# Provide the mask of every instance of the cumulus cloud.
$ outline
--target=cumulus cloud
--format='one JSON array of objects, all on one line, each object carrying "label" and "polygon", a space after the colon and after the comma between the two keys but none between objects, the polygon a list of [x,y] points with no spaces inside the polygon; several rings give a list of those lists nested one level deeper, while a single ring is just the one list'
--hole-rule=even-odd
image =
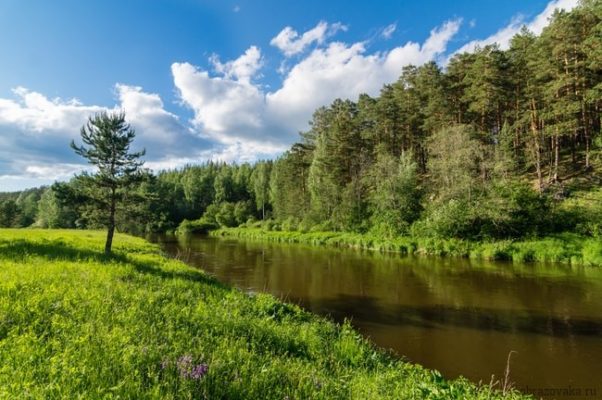
[{"label": "cumulus cloud", "polygon": [[90,167],[68,147],[71,140],[79,141],[79,130],[90,115],[103,111],[125,110],[128,121],[138,133],[134,143],[137,148],[146,147],[149,164],[157,163],[162,166],[178,166],[182,164],[179,160],[199,160],[211,148],[211,144],[199,137],[181,123],[176,115],[165,110],[162,100],[157,94],[144,92],[141,87],[116,84],[115,91],[117,104],[112,107],[93,105],[85,105],[75,99],[64,100],[59,98],[51,99],[40,93],[21,87],[13,90],[13,98],[0,98],[0,191],[11,189],[15,184],[15,178],[20,177],[24,182],[47,183],[68,178],[77,172]]},{"label": "cumulus cloud", "polygon": [[248,83],[251,79],[255,77],[257,72],[262,67],[261,52],[256,46],[251,46],[245,53],[235,60],[229,61],[225,63],[221,63],[217,55],[212,56],[210,60],[217,72],[223,74],[226,78]]},{"label": "cumulus cloud", "polygon": [[[286,148],[296,137],[297,132],[307,128],[307,123],[316,107],[330,103],[337,98],[355,98],[362,93],[376,95],[384,84],[395,80],[399,75],[403,66],[410,64],[422,64],[443,54],[449,41],[458,31],[461,21],[453,19],[434,29],[423,44],[410,42],[386,52],[369,53],[364,42],[351,43],[331,42],[315,48],[290,68],[285,74],[281,87],[273,91],[266,91],[259,85],[252,82],[253,74],[258,74],[259,68],[250,68],[244,75],[230,72],[235,67],[221,67],[243,64],[240,60],[258,60],[260,52],[251,48],[237,59],[223,64],[219,63],[214,74],[188,63],[173,63],[172,68],[174,82],[183,103],[194,112],[193,124],[208,137],[229,146],[241,142],[267,153]],[[286,28],[275,38],[280,38],[278,47],[289,54],[301,51],[310,43],[322,41],[330,25],[324,22],[300,37],[291,29]],[[248,54],[258,54],[254,58]]]},{"label": "cumulus cloud", "polygon": [[289,57],[302,52],[313,43],[321,44],[329,37],[335,35],[338,31],[347,30],[346,26],[340,23],[329,24],[325,21],[321,21],[313,28],[305,32],[300,37],[299,33],[289,26],[285,27],[278,35],[271,40],[270,44],[281,50],[285,56]]},{"label": "cumulus cloud", "polygon": [[331,43],[326,49],[316,49],[307,57],[294,66],[290,71],[279,90],[265,95],[270,116],[275,117],[284,122],[287,129],[295,131],[305,128],[311,113],[319,106],[330,103],[337,98],[355,99],[361,93],[377,95],[383,84],[397,80],[403,66],[410,64],[420,65],[441,55],[445,50],[447,43],[457,33],[461,20],[447,21],[442,26],[432,30],[426,41],[422,44],[410,42],[384,53],[367,54],[365,43],[361,42],[349,45],[339,42]]},{"label": "cumulus cloud", "polygon": [[12,90],[16,99],[4,99],[0,98],[0,124],[14,124],[26,132],[37,133],[45,132],[60,133],[73,131],[72,126],[81,126],[82,118],[82,113],[88,115],[102,110],[102,107],[90,106],[84,106],[76,99],[65,101],[59,98],[49,99],[45,96],[39,93],[31,91],[23,87],[18,87]]},{"label": "cumulus cloud", "polygon": [[263,121],[262,116],[263,93],[259,87],[246,80],[238,80],[227,76],[211,77],[208,72],[200,69],[188,63],[174,63],[171,67],[175,85],[183,102],[195,112],[195,116],[192,122],[204,136],[223,142],[231,143],[238,138],[245,136],[248,131],[252,131],[262,128]]},{"label": "cumulus cloud", "polygon": [[502,49],[507,49],[513,36],[517,34],[525,25],[529,30],[537,35],[541,33],[544,27],[548,25],[549,19],[553,14],[556,9],[563,9],[569,11],[578,5],[578,0],[553,0],[547,4],[545,9],[531,20],[527,21],[523,15],[518,15],[513,18],[510,23],[496,32],[492,35],[484,39],[470,41],[457,50],[457,53],[468,52],[472,52],[478,47],[482,48],[487,45],[498,43]]}]

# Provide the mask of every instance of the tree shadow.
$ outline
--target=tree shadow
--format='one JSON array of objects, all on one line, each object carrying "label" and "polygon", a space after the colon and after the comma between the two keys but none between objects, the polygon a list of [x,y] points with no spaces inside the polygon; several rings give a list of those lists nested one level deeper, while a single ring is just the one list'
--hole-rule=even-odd
[{"label": "tree shadow", "polygon": [[[103,251],[97,251],[90,249],[85,249],[72,246],[60,240],[56,240],[45,242],[32,242],[25,239],[7,240],[0,239],[0,260],[25,261],[31,256],[44,258],[50,261],[86,262],[90,261],[107,265],[115,262],[129,264],[133,266],[137,272],[155,276],[165,279],[177,279],[206,284],[216,287],[227,289],[228,287],[200,270],[191,269],[188,271],[164,269],[160,262],[146,261],[142,262],[130,256],[124,251],[117,249],[107,256]],[[157,257],[169,257],[164,254],[158,253]]]}]

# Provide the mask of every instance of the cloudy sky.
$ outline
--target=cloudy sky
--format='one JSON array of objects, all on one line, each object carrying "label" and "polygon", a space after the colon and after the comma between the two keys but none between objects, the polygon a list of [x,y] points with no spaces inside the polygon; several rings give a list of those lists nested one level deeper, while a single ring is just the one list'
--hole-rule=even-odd
[{"label": "cloudy sky", "polygon": [[240,162],[276,156],[297,139],[298,132],[306,129],[313,110],[339,97],[354,99],[361,93],[377,95],[382,85],[396,80],[403,66],[435,60],[444,66],[447,59],[457,51],[471,51],[475,46],[498,42],[503,48],[523,24],[538,34],[555,8],[571,9],[578,0],[537,0],[375,1],[195,0],[85,0],[0,0],[0,191],[11,191],[67,179],[87,165],[68,146],[90,114],[105,110],[126,110],[127,118],[137,131],[136,146],[147,148],[147,166],[156,170],[172,168],[209,159]]}]

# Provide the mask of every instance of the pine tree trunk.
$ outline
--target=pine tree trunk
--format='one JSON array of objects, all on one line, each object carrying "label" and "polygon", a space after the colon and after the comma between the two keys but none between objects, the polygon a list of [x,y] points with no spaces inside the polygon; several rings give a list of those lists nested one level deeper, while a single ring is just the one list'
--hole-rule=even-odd
[{"label": "pine tree trunk", "polygon": [[111,202],[108,227],[106,242],[105,245],[105,254],[108,255],[111,253],[113,237],[114,236],[115,224],[116,199],[115,189],[116,188],[112,188],[111,193]]},{"label": "pine tree trunk", "polygon": [[577,162],[576,153],[576,149],[578,136],[577,132],[574,132],[571,139],[571,157],[573,165],[574,167],[576,163]]},{"label": "pine tree trunk", "polygon": [[557,130],[555,137],[554,138],[554,167],[553,180],[554,182],[558,182],[558,176],[559,156],[559,134]]},{"label": "pine tree trunk", "polygon": [[542,161],[541,160],[541,145],[540,132],[538,126],[538,119],[536,105],[534,100],[532,98],[531,103],[531,128],[533,136],[535,151],[535,163],[537,175],[538,183],[538,190],[541,194],[543,190]]},{"label": "pine tree trunk", "polygon": [[590,167],[590,140],[589,135],[590,134],[586,133],[585,138],[585,167],[586,171],[589,171]]},{"label": "pine tree trunk", "polygon": [[536,169],[538,181],[538,190],[540,194],[542,193],[543,189],[543,181],[541,163],[541,152],[539,142],[537,142],[536,147]]},{"label": "pine tree trunk", "polygon": [[108,226],[107,237],[105,247],[105,253],[106,255],[110,255],[111,251],[115,227],[113,222],[113,224]]},{"label": "pine tree trunk", "polygon": [[585,150],[585,168],[587,172],[590,168],[590,136],[589,125],[586,110],[586,106],[582,103],[582,120],[584,132]]}]

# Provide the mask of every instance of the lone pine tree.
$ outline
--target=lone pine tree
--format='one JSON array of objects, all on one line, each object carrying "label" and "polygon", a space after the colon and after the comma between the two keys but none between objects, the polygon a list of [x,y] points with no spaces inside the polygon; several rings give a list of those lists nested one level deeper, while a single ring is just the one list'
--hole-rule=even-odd
[{"label": "lone pine tree", "polygon": [[111,113],[101,112],[89,118],[88,122],[81,128],[81,137],[84,145],[77,145],[72,141],[71,146],[77,154],[87,159],[89,163],[97,167],[98,171],[94,174],[84,173],[77,178],[83,183],[84,193],[89,213],[89,218],[96,220],[98,224],[107,227],[107,235],[105,247],[105,253],[110,255],[116,223],[116,214],[118,206],[126,206],[131,199],[127,196],[127,188],[139,182],[142,177],[142,167],[144,163],[140,158],[145,155],[145,150],[138,152],[130,152],[130,148],[135,136],[135,131],[126,121],[124,112],[117,112]]}]

